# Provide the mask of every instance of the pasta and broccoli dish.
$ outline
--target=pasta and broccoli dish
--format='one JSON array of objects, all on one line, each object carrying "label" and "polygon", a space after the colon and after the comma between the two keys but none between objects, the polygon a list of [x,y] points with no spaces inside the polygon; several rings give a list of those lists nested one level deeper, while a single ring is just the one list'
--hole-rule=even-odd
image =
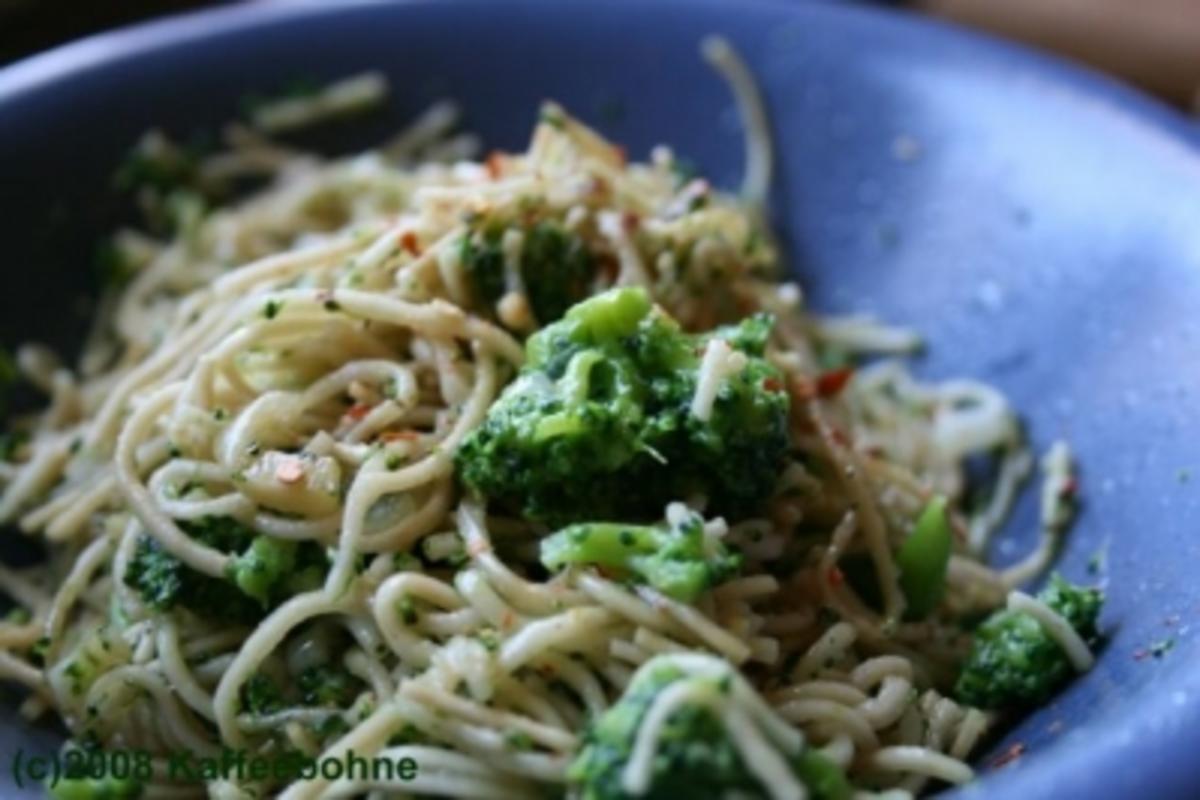
[{"label": "pasta and broccoli dish", "polygon": [[[1043,455],[1041,544],[1018,563],[995,570],[982,555],[1035,463],[1014,414],[998,391],[974,380],[918,381],[905,365],[919,338],[866,317],[820,317],[788,278],[763,212],[772,157],[763,110],[739,60],[717,39],[705,52],[733,85],[748,132],[746,183],[738,195],[719,191],[664,145],[639,162],[551,102],[540,110],[528,149],[479,157],[476,137],[456,131],[456,108],[438,103],[390,143],[350,156],[323,159],[274,134],[371,102],[385,87],[376,74],[348,79],[305,96],[268,102],[225,130],[225,149],[200,154],[151,131],[119,175],[145,214],[141,226],[117,231],[106,248],[110,282],[77,363],[69,368],[43,345],[19,347],[13,369],[50,399],[43,410],[14,416],[2,441],[0,517],[45,546],[44,565],[0,568],[0,589],[12,605],[0,628],[0,676],[26,687],[21,713],[62,719],[72,751],[136,750],[147,755],[139,775],[61,777],[49,791],[61,798],[453,797],[476,798],[802,798],[913,797],[972,780],[971,756],[1001,720],[1039,704],[1092,662],[1101,594],[1055,576],[1035,595],[1022,589],[1047,571],[1077,498],[1071,453],[1059,442]],[[230,750],[267,756],[411,758],[413,775],[218,775],[183,781],[168,765],[173,752],[213,757]]]}]

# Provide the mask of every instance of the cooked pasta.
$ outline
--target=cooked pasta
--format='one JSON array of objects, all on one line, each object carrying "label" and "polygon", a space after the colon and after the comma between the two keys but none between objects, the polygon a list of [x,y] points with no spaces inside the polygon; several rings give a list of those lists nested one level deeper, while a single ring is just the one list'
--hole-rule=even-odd
[{"label": "cooked pasta", "polygon": [[[658,796],[672,745],[695,725],[727,743],[739,778],[714,782],[696,796],[907,797],[973,779],[969,759],[999,713],[956,699],[956,681],[973,646],[968,620],[990,613],[1030,614],[1049,638],[1045,656],[1087,669],[1089,628],[1051,601],[1015,591],[1049,564],[1074,490],[1069,451],[1057,444],[1048,463],[1042,546],[1024,563],[996,572],[980,559],[1031,466],[1015,416],[996,389],[966,379],[922,384],[903,365],[919,339],[866,318],[823,319],[805,307],[802,289],[784,278],[763,212],[772,160],[765,113],[745,68],[723,41],[709,41],[704,52],[732,82],[750,132],[744,197],[721,194],[661,146],[641,164],[551,103],[543,108],[527,151],[474,158],[476,138],[455,133],[456,107],[440,103],[379,149],[328,161],[266,137],[374,101],[384,88],[375,74],[257,109],[251,127],[229,126],[225,150],[195,160],[161,133],[147,135],[137,153],[157,178],[138,190],[152,232],[122,229],[112,241],[122,283],[108,292],[76,368],[65,367],[44,346],[22,346],[15,361],[26,379],[50,397],[45,411],[15,419],[0,473],[0,515],[46,545],[44,566],[0,569],[0,586],[14,610],[0,626],[0,676],[28,687],[27,715],[56,712],[79,745],[149,751],[153,773],[139,784],[144,797],[335,797],[446,796],[481,798]],[[680,426],[717,426],[737,382],[782,419],[777,457],[755,444],[749,455],[768,462],[771,479],[759,497],[734,481],[728,506],[707,491],[682,492],[650,513],[578,517],[585,505],[525,507],[464,473],[462,454],[519,391],[550,391],[531,354],[541,331],[586,297],[654,304],[641,318],[695,343],[694,383],[679,404]],[[219,754],[222,749],[328,758],[347,753],[416,761],[416,777],[177,780],[168,770],[170,753]],[[571,548],[606,531],[643,554],[627,568],[587,560]],[[596,390],[606,358],[584,349],[564,369],[580,397]],[[646,444],[645,473],[672,485],[693,466]],[[973,456],[995,461],[990,501],[977,502],[964,465]],[[712,329],[752,317],[763,322],[763,351]],[[628,740],[612,746],[597,720],[634,719]],[[666,552],[679,553],[682,582],[651,571]],[[627,507],[653,492],[631,480]],[[542,494],[557,503],[558,478]]]}]

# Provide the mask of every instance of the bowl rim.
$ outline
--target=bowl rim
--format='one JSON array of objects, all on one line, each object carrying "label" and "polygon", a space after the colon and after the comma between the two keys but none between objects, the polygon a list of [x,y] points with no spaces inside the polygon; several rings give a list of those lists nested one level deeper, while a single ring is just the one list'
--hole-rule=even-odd
[{"label": "bowl rim", "polygon": [[[1068,736],[1054,745],[1050,757],[1022,760],[1018,767],[984,775],[952,794],[963,797],[1056,797],[1064,775],[1071,781],[1071,794],[1093,798],[1124,797],[1115,779],[1133,769],[1146,777],[1138,788],[1154,790],[1157,799],[1200,795],[1200,764],[1187,759],[1190,741],[1200,745],[1200,669],[1187,676],[1178,668],[1156,690],[1143,690],[1138,714],[1128,725],[1097,731],[1085,742]],[[926,40],[932,50],[941,45],[971,46],[997,63],[1013,62],[1035,72],[1048,85],[1102,105],[1128,123],[1147,128],[1179,146],[1200,168],[1200,127],[1164,103],[1120,81],[1054,55],[948,22],[895,9],[823,0],[576,0],[575,6],[589,9],[655,6],[656,10],[735,9],[740,13],[785,12],[817,18],[850,17],[865,31],[882,30]],[[234,32],[289,23],[301,23],[347,13],[369,13],[374,7],[387,14],[398,7],[405,13],[451,2],[488,6],[478,0],[341,0],[335,4],[301,0],[239,4],[182,12],[93,34],[24,58],[0,68],[0,111],[30,95],[52,92],[63,83],[126,62],[153,59],[178,46],[200,46]],[[519,5],[560,8],[560,0],[509,0]]]}]

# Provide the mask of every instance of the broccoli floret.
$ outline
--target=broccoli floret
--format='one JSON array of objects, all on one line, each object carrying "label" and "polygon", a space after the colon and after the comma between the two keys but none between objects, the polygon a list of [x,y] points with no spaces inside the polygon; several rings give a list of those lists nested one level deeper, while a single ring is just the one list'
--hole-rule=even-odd
[{"label": "broccoli floret", "polygon": [[326,568],[326,557],[319,545],[309,542],[297,544],[255,534],[253,530],[228,517],[207,517],[199,520],[179,522],[180,527],[194,539],[219,551],[239,554],[233,559],[226,579],[207,576],[188,567],[164,549],[157,540],[144,535],[139,541],[125,573],[125,583],[137,591],[147,605],[158,611],[168,611],[178,606],[210,619],[245,624],[254,624],[269,610],[293,594],[319,585]]},{"label": "broccoli floret", "polygon": [[143,787],[141,783],[131,778],[121,779],[113,777],[96,778],[84,777],[66,777],[47,785],[48,796],[57,800],[134,800],[142,795]]},{"label": "broccoli floret", "polygon": [[[520,375],[493,405],[483,424],[469,436],[457,452],[457,467],[464,483],[502,506],[533,519],[559,525],[600,519],[653,519],[669,501],[703,493],[712,513],[735,518],[753,509],[770,493],[788,446],[788,399],[777,369],[761,357],[770,320],[757,316],[736,327],[699,335],[686,334],[639,289],[625,288],[608,291],[571,308],[562,320],[532,335],[526,344],[527,362]],[[702,358],[711,338],[721,338],[740,352],[745,364],[721,382],[710,413],[703,419],[692,413]]]},{"label": "broccoli floret", "polygon": [[[717,715],[705,705],[684,705],[670,715],[658,739],[649,787],[638,797],[644,800],[672,800],[679,797],[765,796],[765,792],[743,762]],[[592,721],[585,732],[583,748],[568,770],[568,779],[582,800],[625,800],[631,796],[622,786],[622,778],[642,721],[662,690],[680,680],[700,681],[709,684],[714,692],[727,693],[730,687],[721,677],[688,677],[675,665],[666,663],[641,671],[617,704]],[[806,750],[790,760],[796,775],[804,782],[814,800],[843,800],[850,796],[850,787],[838,767],[814,751]]]},{"label": "broccoli floret", "polygon": [[[976,630],[971,651],[956,684],[955,695],[964,702],[982,708],[1026,707],[1043,702],[1072,675],[1073,667],[1065,654],[1033,615],[1020,611],[1001,610],[988,617]],[[1037,598],[1066,619],[1085,641],[1091,644],[1097,639],[1096,621],[1103,602],[1103,595],[1099,590],[1073,585],[1056,575]]]},{"label": "broccoli floret", "polygon": [[295,566],[296,554],[296,543],[265,536],[257,536],[243,553],[233,560],[230,569],[232,580],[242,592],[265,605],[270,602],[271,596],[284,577],[291,574]]},{"label": "broccoli floret", "polygon": [[648,584],[668,595],[683,601],[691,601],[706,590],[732,576],[740,566],[740,556],[732,552],[718,539],[705,537],[703,517],[680,505],[674,514],[668,510],[669,525],[644,526],[615,523],[583,523],[570,526],[541,541],[541,561],[548,570],[557,571],[569,564],[593,564]]},{"label": "broccoli floret", "polygon": [[[539,324],[546,325],[559,319],[571,305],[586,297],[596,270],[594,258],[582,240],[555,222],[543,220],[526,231],[519,262],[521,279],[534,314]],[[494,224],[463,238],[461,259],[480,299],[493,306],[506,292],[505,260],[501,245],[504,228]]]},{"label": "broccoli floret", "polygon": [[170,611],[178,606],[218,621],[252,625],[262,617],[262,609],[259,603],[239,591],[236,586],[225,580],[204,575],[186,566],[163,548],[158,541],[149,537],[142,537],[135,548],[134,555],[126,568],[125,583],[138,592],[144,603],[158,611]]},{"label": "broccoli floret", "polygon": [[357,697],[364,687],[363,682],[341,667],[326,664],[306,669],[300,673],[297,681],[303,703],[310,706],[328,706],[341,707],[349,705]]}]

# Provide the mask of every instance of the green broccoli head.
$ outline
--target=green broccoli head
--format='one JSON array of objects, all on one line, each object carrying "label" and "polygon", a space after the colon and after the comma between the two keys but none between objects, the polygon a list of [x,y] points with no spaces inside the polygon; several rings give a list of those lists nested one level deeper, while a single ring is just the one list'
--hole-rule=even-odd
[{"label": "green broccoli head", "polygon": [[[581,239],[555,222],[546,220],[538,223],[526,230],[519,260],[520,277],[538,324],[546,325],[559,319],[571,305],[586,297],[596,272],[595,260]],[[501,245],[504,227],[493,224],[462,237],[461,260],[478,297],[489,305],[494,305],[504,294],[507,288],[505,278],[505,257]]]},{"label": "green broccoli head", "polygon": [[[976,630],[971,651],[955,686],[955,694],[962,701],[981,708],[1027,707],[1043,702],[1073,674],[1073,668],[1065,653],[1032,615],[1021,611],[1001,610],[991,615]],[[1066,619],[1087,642],[1092,643],[1097,639],[1096,623],[1103,601],[1103,594],[1097,589],[1075,586],[1056,575],[1037,597]]]},{"label": "green broccoli head", "polygon": [[[667,720],[656,745],[648,789],[637,797],[647,800],[670,800],[683,796],[708,797],[738,796],[761,797],[765,792],[743,761],[720,720],[709,704],[682,704]],[[731,667],[725,675],[691,675],[667,658],[654,660],[643,667],[617,703],[590,723],[584,734],[584,746],[569,769],[568,780],[582,800],[624,800],[631,797],[622,784],[640,727],[651,707],[667,687],[684,680],[694,682],[701,692],[709,691],[719,696],[729,696],[734,673]],[[816,800],[843,800],[850,796],[850,786],[838,767],[815,751],[805,750],[789,758],[794,772]]]},{"label": "green broccoli head", "polygon": [[557,571],[570,564],[589,564],[648,585],[672,597],[687,602],[736,573],[741,564],[740,556],[731,552],[722,541],[706,534],[703,517],[680,504],[674,504],[668,510],[668,525],[644,526],[604,522],[574,524],[541,541],[541,561],[548,570]]},{"label": "green broccoli head", "polygon": [[[500,505],[539,521],[561,524],[601,519],[652,519],[669,501],[703,493],[711,513],[738,518],[769,495],[788,446],[788,399],[777,369],[760,356],[770,327],[769,318],[754,317],[739,326],[689,336],[667,315],[653,306],[643,289],[613,289],[572,307],[562,320],[539,331],[526,342],[527,365],[491,408],[483,424],[470,435],[457,452],[457,467],[464,483]],[[699,416],[692,411],[705,350],[714,339],[721,339],[739,355],[739,366],[721,380],[709,412]]]},{"label": "green broccoli head", "polygon": [[179,522],[180,526],[189,536],[210,547],[235,555],[226,579],[207,576],[188,567],[164,549],[157,540],[144,535],[139,541],[125,572],[125,583],[136,591],[148,606],[160,612],[182,607],[200,616],[219,621],[253,625],[270,610],[295,593],[319,586],[327,564],[323,550],[313,542],[296,544],[260,535],[231,517],[208,517],[197,520]]}]

